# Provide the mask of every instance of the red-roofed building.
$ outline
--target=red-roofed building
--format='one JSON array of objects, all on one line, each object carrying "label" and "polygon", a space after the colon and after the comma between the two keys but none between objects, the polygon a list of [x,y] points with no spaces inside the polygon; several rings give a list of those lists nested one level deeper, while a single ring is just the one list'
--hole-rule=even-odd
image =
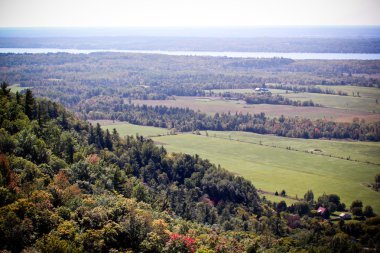
[{"label": "red-roofed building", "polygon": [[325,214],[326,210],[327,209],[323,207],[319,207],[317,210],[317,213],[322,216]]}]

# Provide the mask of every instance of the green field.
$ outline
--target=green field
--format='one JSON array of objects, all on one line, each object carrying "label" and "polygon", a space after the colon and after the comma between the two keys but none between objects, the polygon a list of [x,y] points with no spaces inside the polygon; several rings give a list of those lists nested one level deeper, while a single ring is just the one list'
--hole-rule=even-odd
[{"label": "green field", "polygon": [[[214,131],[209,131],[207,132],[210,137],[223,138],[229,140],[234,140],[259,145],[261,142],[261,145],[275,147],[285,149],[290,148],[292,151],[297,150],[300,152],[307,152],[317,155],[331,156],[344,159],[357,160],[363,162],[375,163],[380,165],[380,143],[376,142],[345,141],[323,140],[315,140],[295,138],[289,138],[270,135],[263,135],[246,132]],[[200,132],[204,135],[205,135],[205,132]]]},{"label": "green field", "polygon": [[108,129],[111,131],[115,128],[119,134],[119,135],[123,137],[129,135],[134,135],[138,134],[147,137],[163,135],[165,135],[169,133],[168,129],[145,126],[136,125],[125,122],[113,122],[110,120],[99,120],[97,121],[90,121],[93,125],[97,123],[99,123],[103,129]]},{"label": "green field", "polygon": [[[193,97],[177,96],[172,100],[133,100],[134,104],[142,105],[175,107],[188,108],[196,111],[200,111],[211,115],[217,113],[249,113],[253,114],[263,112],[270,117],[279,117],[282,115],[292,117],[296,116],[314,119],[326,119],[341,122],[352,122],[353,118],[365,119],[367,122],[380,121],[380,113],[372,113],[373,110],[380,112],[379,106],[375,104],[375,100],[368,98],[345,97],[341,96],[307,93],[291,93],[282,95],[290,97],[292,96],[297,100],[312,100],[323,105],[335,106],[335,108],[329,107],[298,107],[287,105],[279,105],[263,104],[247,105],[245,101],[225,100],[218,97]],[[353,100],[350,103],[348,110],[345,106],[347,102]],[[340,104],[343,108],[338,108]]]},{"label": "green field", "polygon": [[14,93],[23,91],[24,90],[29,88],[30,89],[33,87],[20,87],[20,84],[14,84],[8,87],[11,88],[11,92],[15,92]]},{"label": "green field", "polygon": [[[189,134],[169,135],[167,129],[135,125],[123,122],[102,121],[92,121],[93,124],[99,122],[104,129],[117,129],[121,136],[130,135],[157,136],[152,138],[160,145],[164,145],[170,152],[180,152],[192,154],[198,154],[202,157],[252,181],[257,188],[270,192],[280,191],[285,188],[288,195],[301,198],[308,189],[312,189],[316,196],[326,193],[337,193],[348,206],[354,199],[360,199],[366,204],[372,205],[376,211],[380,211],[380,193],[374,191],[367,187],[368,183],[373,182],[375,174],[380,173],[380,143],[370,142],[315,140],[298,139],[256,134],[247,132],[209,131],[202,131],[200,135]],[[268,200],[277,201],[285,200],[289,204],[294,203],[295,200],[264,194]]]},{"label": "green field", "polygon": [[[337,193],[348,206],[354,199],[361,199],[365,205],[372,205],[376,211],[380,211],[380,193],[374,191],[365,185],[374,181],[374,176],[380,172],[380,166],[377,165],[302,152],[289,150],[285,148],[278,148],[232,140],[213,137],[214,132],[208,131],[209,138],[204,135],[183,134],[174,136],[153,137],[153,139],[166,147],[169,152],[180,152],[192,154],[198,154],[202,157],[218,164],[227,169],[252,181],[256,188],[271,192],[284,190],[291,196],[302,197],[308,189],[312,189],[316,196],[326,193]],[[307,149],[315,149],[314,141],[323,150],[354,157],[355,153],[358,158],[367,156],[374,162],[379,160],[375,157],[379,152],[379,143],[362,143],[364,146],[368,144],[368,148],[349,142],[344,142],[340,145],[329,141],[321,142],[310,140],[303,143],[291,139],[289,143],[294,146],[298,145]],[[279,138],[280,145],[286,145],[286,140]],[[271,141],[263,136],[262,142]],[[247,138],[248,142],[258,137],[253,135],[252,139]],[[225,133],[231,135],[231,139],[235,137],[233,133]],[[242,138],[239,132],[236,138]]]},{"label": "green field", "polygon": [[[347,92],[348,96],[343,96],[326,94],[312,93],[302,92],[298,93],[288,92],[287,94],[285,90],[277,89],[270,89],[272,94],[280,94],[290,99],[295,100],[306,101],[311,99],[313,102],[318,103],[326,107],[339,109],[343,109],[355,111],[360,112],[365,112],[380,113],[380,101],[376,104],[376,99],[380,100],[380,89],[371,87],[345,86],[344,85],[330,86],[317,85],[316,87],[323,89],[329,89],[333,90],[337,92],[340,91]],[[215,94],[231,92],[229,93],[237,93],[244,94],[255,93],[253,89],[216,89],[212,90]],[[357,96],[359,92],[359,96]]]},{"label": "green field", "polygon": [[353,92],[356,97],[357,96],[357,92],[359,92],[360,97],[379,99],[380,99],[380,88],[368,87],[353,86],[343,85],[329,86],[317,85],[317,87],[324,89],[328,88],[337,92],[340,91],[347,92],[348,96],[352,96],[353,94],[352,94]]},{"label": "green field", "polygon": [[[380,100],[380,96],[375,98],[373,97],[367,97],[361,96],[363,97],[344,96],[324,94],[314,93],[290,93],[282,95],[292,100],[307,101],[311,99],[314,103],[317,103],[329,108],[344,109],[350,110],[358,112],[365,112],[380,113],[380,103],[376,103],[376,98]],[[375,96],[374,94],[371,96]]]}]

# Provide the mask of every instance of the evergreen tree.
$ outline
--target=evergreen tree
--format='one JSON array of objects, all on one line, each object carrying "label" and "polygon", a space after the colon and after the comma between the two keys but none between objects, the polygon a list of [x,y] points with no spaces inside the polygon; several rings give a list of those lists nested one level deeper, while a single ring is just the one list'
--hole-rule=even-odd
[{"label": "evergreen tree", "polygon": [[112,151],[113,149],[111,137],[109,130],[107,128],[104,142],[105,147],[109,150]]},{"label": "evergreen tree", "polygon": [[91,144],[95,144],[96,140],[93,126],[90,124],[88,139],[88,142],[91,146]]},{"label": "evergreen tree", "polygon": [[17,90],[16,95],[16,100],[17,104],[21,105],[21,96],[19,92]]},{"label": "evergreen tree", "polygon": [[10,93],[10,91],[11,89],[7,87],[9,86],[8,83],[4,82],[2,82],[0,86],[1,86],[1,90],[0,91],[1,91],[1,95],[6,96],[8,97]]},{"label": "evergreen tree", "polygon": [[97,146],[97,147],[101,149],[105,147],[104,141],[103,132],[99,123],[98,122],[95,130],[95,143]]},{"label": "evergreen tree", "polygon": [[119,142],[120,141],[120,137],[118,132],[117,131],[115,127],[112,132],[112,140],[115,142]]},{"label": "evergreen tree", "polygon": [[38,124],[41,126],[45,123],[48,116],[47,113],[46,108],[46,104],[41,104],[43,103],[39,102],[37,108],[37,116]]},{"label": "evergreen tree", "polygon": [[61,124],[64,129],[68,129],[68,124],[69,126],[67,119],[66,113],[64,112],[63,111]]},{"label": "evergreen tree", "polygon": [[70,136],[66,141],[67,141],[65,149],[66,156],[67,158],[67,162],[71,163],[69,164],[73,163],[74,151],[75,153],[73,140]]},{"label": "evergreen tree", "polygon": [[32,91],[29,89],[28,88],[25,95],[25,99],[24,110],[25,114],[27,115],[29,119],[33,119],[34,117],[35,104],[35,100],[33,96]]}]

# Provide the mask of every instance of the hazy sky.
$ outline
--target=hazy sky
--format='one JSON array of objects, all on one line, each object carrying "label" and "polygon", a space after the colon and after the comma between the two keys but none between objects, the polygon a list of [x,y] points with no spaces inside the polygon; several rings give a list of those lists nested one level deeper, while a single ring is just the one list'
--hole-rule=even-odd
[{"label": "hazy sky", "polygon": [[68,27],[72,26],[81,27],[102,27],[115,26],[119,27],[132,26],[267,26],[290,25],[380,25],[380,0],[186,0],[66,0],[0,0],[0,27],[52,27],[61,26]]}]

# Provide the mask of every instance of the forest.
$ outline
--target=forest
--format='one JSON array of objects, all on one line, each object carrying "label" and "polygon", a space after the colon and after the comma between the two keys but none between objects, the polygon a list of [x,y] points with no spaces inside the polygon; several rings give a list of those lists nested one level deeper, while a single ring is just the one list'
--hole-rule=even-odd
[{"label": "forest", "polygon": [[59,53],[55,54],[0,54],[0,80],[5,80],[12,84],[17,83],[24,87],[33,87],[35,94],[53,99],[69,107],[75,106],[78,102],[99,95],[108,95],[136,99],[165,99],[173,95],[182,96],[188,96],[205,95],[205,90],[221,89],[253,88],[268,84],[300,86],[304,89],[319,91],[314,85],[324,85],[328,91],[328,85],[350,85],[379,87],[380,81],[376,76],[380,71],[380,61],[340,60],[295,60],[280,58],[267,59],[263,58],[253,59],[218,57],[175,56],[146,54],[105,53],[76,54]]},{"label": "forest", "polygon": [[[284,202],[274,203],[260,198],[252,183],[225,170],[196,155],[169,153],[162,147],[157,146],[150,140],[137,135],[121,138],[116,130],[109,132],[81,120],[57,103],[35,97],[30,89],[25,94],[11,93],[6,83],[2,83],[0,94],[0,248],[14,252],[28,251],[53,252],[259,252],[302,252],[357,252],[364,249],[379,250],[380,220],[370,205],[364,207],[360,199],[349,205],[340,202],[339,196],[332,194],[315,197],[311,189],[306,193],[302,201],[289,206]],[[336,223],[323,220],[335,212],[350,210],[357,222],[353,223],[340,220]],[[318,207],[324,207],[326,211],[322,215],[317,212]]]}]

